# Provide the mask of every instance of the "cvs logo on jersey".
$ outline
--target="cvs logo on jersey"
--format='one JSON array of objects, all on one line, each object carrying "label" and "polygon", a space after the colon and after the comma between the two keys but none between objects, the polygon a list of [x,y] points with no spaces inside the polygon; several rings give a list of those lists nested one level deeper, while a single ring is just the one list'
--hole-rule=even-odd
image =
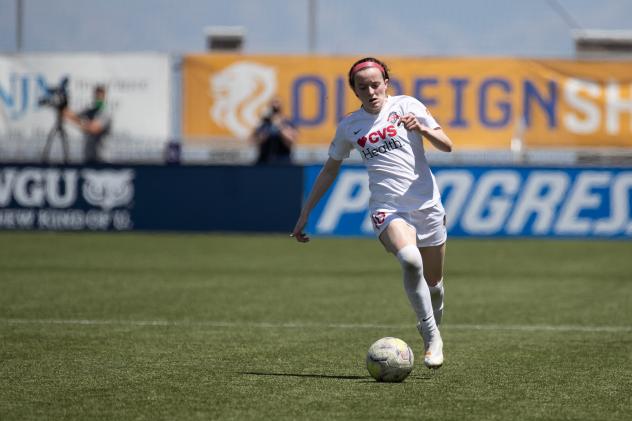
[{"label": "cvs logo on jersey", "polygon": [[393,137],[397,135],[397,130],[395,126],[391,124],[381,130],[377,130],[365,136],[363,136],[356,141],[360,147],[364,148],[365,144],[366,144],[367,140],[371,143],[377,143],[380,139],[385,140],[387,136],[389,137]]}]

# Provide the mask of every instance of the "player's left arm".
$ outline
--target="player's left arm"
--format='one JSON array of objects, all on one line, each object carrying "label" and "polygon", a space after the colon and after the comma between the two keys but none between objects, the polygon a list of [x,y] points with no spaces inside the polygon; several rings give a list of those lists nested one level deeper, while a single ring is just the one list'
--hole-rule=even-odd
[{"label": "player's left arm", "polygon": [[400,117],[400,124],[403,124],[406,129],[410,131],[415,131],[424,137],[436,148],[445,152],[451,152],[453,148],[452,140],[449,137],[440,126],[432,128],[425,125],[421,120],[411,113],[410,113]]},{"label": "player's left arm", "polygon": [[453,148],[453,144],[451,139],[449,137],[440,127],[432,129],[428,127],[424,127],[423,124],[420,133],[436,148],[444,152],[451,152]]}]

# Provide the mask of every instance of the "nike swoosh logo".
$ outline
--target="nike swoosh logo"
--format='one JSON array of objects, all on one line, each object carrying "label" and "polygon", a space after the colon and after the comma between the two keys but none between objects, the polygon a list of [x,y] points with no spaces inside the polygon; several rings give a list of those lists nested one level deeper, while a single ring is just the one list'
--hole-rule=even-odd
[{"label": "nike swoosh logo", "polygon": [[356,135],[363,129],[359,129],[355,131],[354,130],[353,134]]}]

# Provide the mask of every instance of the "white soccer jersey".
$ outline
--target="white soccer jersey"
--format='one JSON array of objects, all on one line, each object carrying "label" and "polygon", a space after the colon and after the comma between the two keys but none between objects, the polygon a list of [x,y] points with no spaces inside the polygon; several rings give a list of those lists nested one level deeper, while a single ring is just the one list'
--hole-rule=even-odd
[{"label": "white soccer jersey", "polygon": [[329,156],[336,160],[342,160],[349,157],[350,151],[354,148],[358,150],[368,170],[371,195],[369,206],[371,212],[382,210],[391,211],[409,211],[428,208],[440,201],[440,194],[433,175],[426,159],[421,134],[409,131],[402,125],[398,125],[401,116],[412,112],[424,125],[434,129],[440,127],[424,105],[413,97],[403,96],[389,96],[378,115],[368,113],[362,108],[346,116],[339,124],[334,138],[329,148]]}]

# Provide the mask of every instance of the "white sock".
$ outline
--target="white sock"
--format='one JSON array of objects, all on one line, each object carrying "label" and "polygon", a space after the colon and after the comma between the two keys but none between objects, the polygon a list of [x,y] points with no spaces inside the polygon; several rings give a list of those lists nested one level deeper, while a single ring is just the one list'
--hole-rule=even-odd
[{"label": "white sock", "polygon": [[434,316],[437,326],[441,324],[444,306],[444,289],[443,278],[433,287],[429,287],[431,298]]},{"label": "white sock", "polygon": [[425,334],[433,333],[437,328],[433,313],[432,303],[429,288],[423,276],[423,262],[418,248],[414,245],[410,245],[404,247],[397,252],[396,256],[402,267],[404,288],[411,304],[417,316],[421,330]]}]

